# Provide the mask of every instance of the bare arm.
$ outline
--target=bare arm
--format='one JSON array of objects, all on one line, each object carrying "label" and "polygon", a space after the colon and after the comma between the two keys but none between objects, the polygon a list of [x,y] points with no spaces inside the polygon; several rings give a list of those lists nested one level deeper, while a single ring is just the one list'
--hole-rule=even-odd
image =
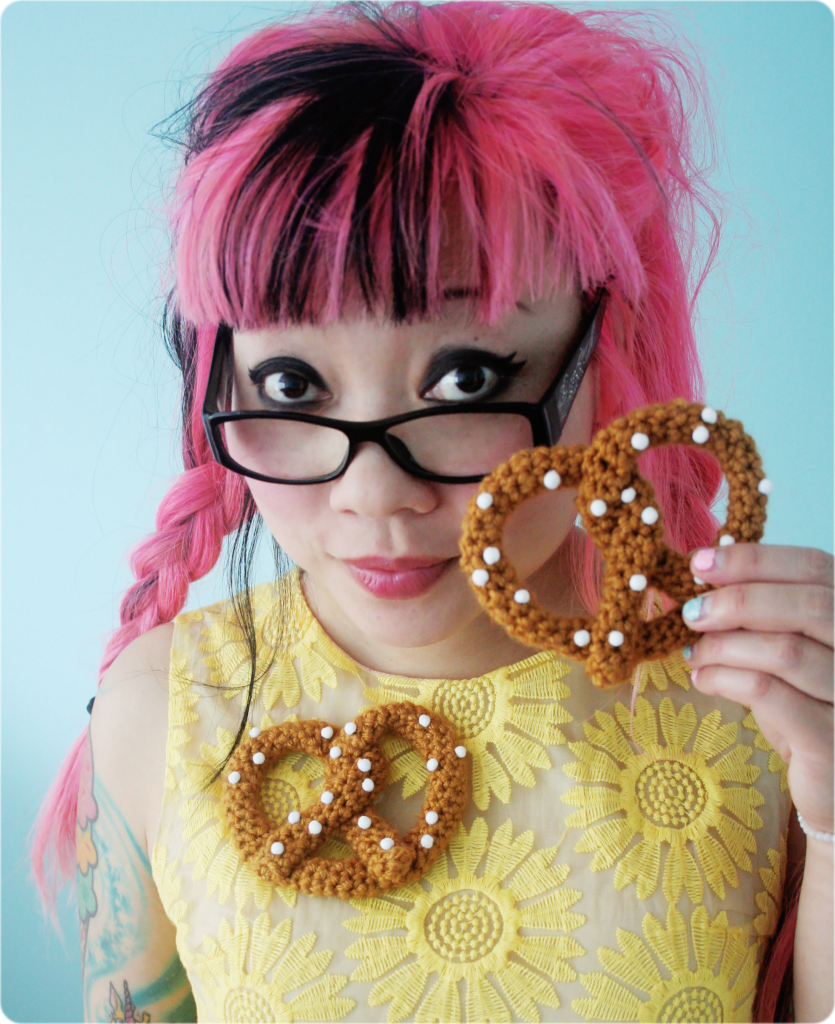
[{"label": "bare arm", "polygon": [[[166,916],[153,879],[148,854],[153,842],[162,797],[167,716],[167,634],[162,629],[130,646],[116,661],[104,679],[94,706],[80,788],[77,828],[78,896],[81,931],[84,1021],[196,1021],[196,1011],[191,989],[176,950],[174,926]],[[165,649],[164,665],[158,656]]]},{"label": "bare arm", "polygon": [[835,924],[833,917],[833,845],[808,838],[806,845],[806,859],[799,901],[795,934],[793,966],[793,996],[796,1021],[815,1022],[827,1019],[833,1008],[833,928]]},{"label": "bare arm", "polygon": [[[833,758],[835,754],[833,711],[835,667],[835,598],[832,554],[816,549],[760,544],[738,544],[695,552],[691,559],[692,572],[718,588],[684,605],[683,615],[695,633],[689,653],[692,683],[703,692],[720,694],[750,707],[765,738],[788,765],[788,784],[793,804],[811,828],[825,833],[833,830]],[[827,1017],[833,1007],[833,846],[809,837],[795,928],[793,998],[798,1021],[819,1021]]]}]

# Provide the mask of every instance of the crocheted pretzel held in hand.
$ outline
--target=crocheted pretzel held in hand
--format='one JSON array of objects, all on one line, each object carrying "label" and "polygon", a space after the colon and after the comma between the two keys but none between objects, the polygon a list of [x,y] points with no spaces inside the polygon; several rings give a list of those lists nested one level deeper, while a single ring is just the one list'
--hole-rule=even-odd
[{"label": "crocheted pretzel held in hand", "polygon": [[[311,720],[283,723],[262,731],[254,727],[232,756],[222,795],[222,809],[234,841],[256,873],[266,881],[316,895],[337,896],[345,900],[379,894],[421,878],[447,844],[463,813],[467,793],[466,748],[456,745],[453,730],[443,718],[407,701],[370,708],[340,730],[323,721]],[[417,824],[403,837],[371,806],[388,777],[388,763],[379,746],[384,736],[396,736],[406,741],[425,759],[430,773],[424,806]],[[269,769],[284,755],[300,751],[320,759],[326,767],[320,802],[304,812],[292,811],[285,825],[270,820],[263,809],[259,794]],[[344,836],[355,855],[344,859],[316,856],[331,835]]]},{"label": "crocheted pretzel held in hand", "polygon": [[[693,634],[676,608],[648,622],[643,619],[644,590],[650,585],[680,603],[715,588],[694,582],[687,557],[665,546],[662,516],[651,484],[640,475],[637,458],[646,449],[672,444],[688,445],[711,452],[719,462],[729,484],[728,520],[719,532],[718,543],[757,542],[762,537],[767,496],[772,487],[762,471],[755,445],[739,423],[706,406],[679,400],[634,411],[600,431],[589,446],[541,447],[516,453],[482,481],[479,494],[470,503],[461,538],[461,566],[467,572],[482,606],[510,635],[532,646],[547,648],[586,662],[586,670],[597,687],[612,687],[627,680],[638,663],[663,657],[688,643]],[[508,516],[521,504],[540,493],[562,487],[579,488],[575,501],[585,528],[606,561],[603,590],[597,617],[560,617],[543,609],[524,587],[502,550],[503,529]]]}]

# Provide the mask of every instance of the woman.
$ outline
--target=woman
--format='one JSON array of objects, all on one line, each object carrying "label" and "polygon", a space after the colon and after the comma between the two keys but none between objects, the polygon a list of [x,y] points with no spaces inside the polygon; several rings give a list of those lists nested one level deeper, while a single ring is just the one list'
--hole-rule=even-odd
[{"label": "woman", "polygon": [[[149,1014],[183,1020],[193,995],[201,1019],[377,1019],[569,1019],[749,1016],[761,961],[778,926],[790,795],[811,832],[799,902],[794,1000],[799,1017],[823,1016],[831,1003],[831,952],[819,943],[831,914],[831,562],[822,552],[760,547],[712,548],[718,469],[708,460],[667,448],[648,465],[673,545],[694,553],[693,572],[724,587],[700,603],[688,663],[673,657],[650,672],[630,727],[628,695],[596,692],[577,663],[523,649],[483,617],[455,563],[461,519],[486,463],[458,410],[475,401],[539,401],[554,382],[572,403],[558,443],[585,443],[612,418],[648,402],[698,396],[700,380],[692,334],[688,234],[705,191],[692,162],[676,54],[623,32],[615,15],[580,16],[540,6],[468,4],[341,9],[258,33],[236,48],[193,105],[172,212],[176,244],[168,334],[184,372],[184,474],[161,505],[157,533],[134,554],[136,577],[107,653],[90,729],[68,761],[65,788],[80,779],[79,800],[63,799],[57,820],[77,837],[87,1016]],[[267,885],[241,855],[220,809],[228,760],[245,735],[291,715],[343,725],[364,708],[412,699],[452,723],[471,762],[473,788],[461,828],[421,884],[353,904]],[[520,513],[507,540],[515,562],[547,607],[567,615],[597,602],[598,565],[566,492],[557,491]],[[243,588],[233,603],[178,617],[190,583],[212,568],[229,533],[245,548],[257,514],[299,569],[271,588]],[[321,763],[297,758],[279,764],[262,799],[275,819],[323,803]],[[379,805],[401,831],[413,821],[428,774],[408,750],[389,744],[393,778]],[[389,427],[388,443],[360,442],[346,462],[343,433],[309,417],[369,424],[444,406]],[[561,379],[566,361],[596,331],[600,336],[582,382]],[[212,449],[202,419],[226,411],[283,413],[230,421]],[[126,767],[117,737],[127,723],[145,758]],[[503,431],[495,460],[534,441],[523,432]]]}]

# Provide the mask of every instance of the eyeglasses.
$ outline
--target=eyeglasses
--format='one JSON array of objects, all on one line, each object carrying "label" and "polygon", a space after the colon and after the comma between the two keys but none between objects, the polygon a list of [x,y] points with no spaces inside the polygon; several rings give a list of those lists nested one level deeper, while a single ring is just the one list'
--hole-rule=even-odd
[{"label": "eyeglasses", "polygon": [[[328,482],[342,476],[364,442],[378,443],[401,469],[421,479],[445,483],[475,483],[520,449],[557,443],[597,343],[608,297],[602,290],[595,294],[564,365],[538,402],[466,402],[415,411],[375,421],[347,421],[300,412],[232,410],[232,330],[223,323],[218,328],[202,417],[214,458],[225,467],[250,478],[280,484],[312,484]],[[222,394],[225,408],[219,406]]]}]

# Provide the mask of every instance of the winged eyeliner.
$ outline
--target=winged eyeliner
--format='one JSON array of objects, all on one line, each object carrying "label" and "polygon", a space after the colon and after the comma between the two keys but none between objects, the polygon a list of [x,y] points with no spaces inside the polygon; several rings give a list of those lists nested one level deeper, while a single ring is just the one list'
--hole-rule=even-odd
[{"label": "winged eyeliner", "polygon": [[[432,360],[421,385],[421,393],[430,389],[450,371],[465,366],[485,366],[497,373],[501,379],[490,397],[499,394],[522,369],[526,364],[526,360],[515,361],[516,351],[502,357],[491,351],[470,347],[461,347],[438,352]],[[263,361],[249,371],[249,377],[254,384],[260,384],[270,373],[291,372],[299,374],[315,386],[327,392],[328,387],[322,377],[311,365],[300,359],[290,356],[279,356]]]}]

